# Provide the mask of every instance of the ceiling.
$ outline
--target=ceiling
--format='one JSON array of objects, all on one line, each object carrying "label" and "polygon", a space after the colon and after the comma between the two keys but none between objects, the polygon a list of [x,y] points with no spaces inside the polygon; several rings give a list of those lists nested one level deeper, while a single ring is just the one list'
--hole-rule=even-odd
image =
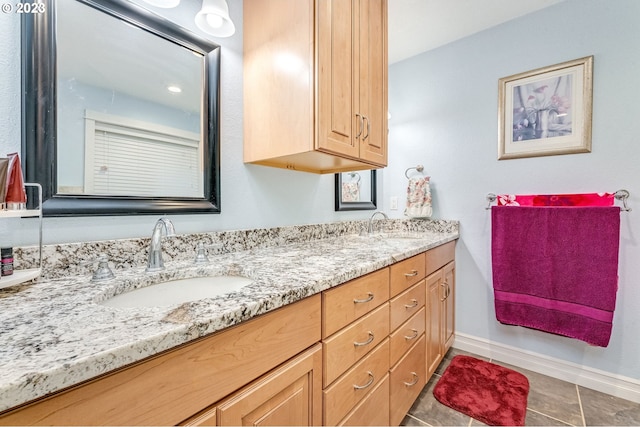
[{"label": "ceiling", "polygon": [[510,20],[558,3],[565,0],[388,0],[388,22],[389,64],[393,63],[463,38]]}]

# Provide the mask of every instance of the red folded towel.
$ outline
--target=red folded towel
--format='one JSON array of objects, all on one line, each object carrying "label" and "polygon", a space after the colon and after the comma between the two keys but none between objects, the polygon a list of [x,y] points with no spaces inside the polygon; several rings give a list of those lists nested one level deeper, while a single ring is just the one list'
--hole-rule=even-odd
[{"label": "red folded towel", "polygon": [[496,319],[502,323],[528,327],[582,340],[594,345],[606,347],[609,342],[616,299],[620,220],[620,207],[538,207],[494,206],[492,210],[492,258]]}]

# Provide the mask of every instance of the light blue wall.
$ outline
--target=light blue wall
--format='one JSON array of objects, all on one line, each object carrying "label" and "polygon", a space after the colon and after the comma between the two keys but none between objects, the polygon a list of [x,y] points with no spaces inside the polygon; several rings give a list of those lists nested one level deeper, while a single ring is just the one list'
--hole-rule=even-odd
[{"label": "light blue wall", "polygon": [[[244,164],[242,160],[243,151],[242,24],[242,0],[228,0],[231,15],[236,27],[236,33],[230,38],[212,39],[222,46],[221,84],[221,183],[222,213],[218,215],[185,215],[172,218],[178,233],[254,228],[317,223],[368,218],[372,211],[350,212],[334,212],[334,176],[304,173]],[[0,67],[0,94],[0,155],[20,149],[20,26],[18,15],[2,13],[0,17]],[[149,216],[130,216],[125,217],[75,218],[45,218],[44,231],[44,243],[59,243],[149,236],[156,218]],[[205,37],[195,26],[193,19],[201,6],[201,1],[182,1],[177,9],[161,9],[148,6],[141,0],[135,0],[140,4]],[[12,225],[16,230],[11,238],[14,245],[34,243],[32,227],[27,220]]]},{"label": "light blue wall", "polygon": [[[640,232],[640,106],[638,102],[640,67],[640,2],[636,0],[568,0],[559,4],[451,44],[392,65],[389,72],[390,126],[390,166],[386,169],[385,195],[403,197],[405,168],[421,162],[432,177],[435,217],[461,220],[461,237],[457,249],[457,330],[463,333],[640,380],[640,309],[640,249],[637,242]],[[622,214],[618,299],[611,342],[608,348],[591,347],[579,341],[521,328],[501,325],[495,319],[492,294],[490,254],[490,215],[485,209],[487,192],[533,194],[614,191],[622,188],[630,191],[632,212]],[[510,75],[594,54],[593,153],[497,161],[498,79]]]}]

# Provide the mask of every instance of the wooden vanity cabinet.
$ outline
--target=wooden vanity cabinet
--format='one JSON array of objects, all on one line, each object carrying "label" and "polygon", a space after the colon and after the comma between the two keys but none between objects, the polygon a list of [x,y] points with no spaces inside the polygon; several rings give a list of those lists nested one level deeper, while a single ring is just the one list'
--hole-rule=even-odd
[{"label": "wooden vanity cabinet", "polygon": [[245,0],[243,4],[244,80],[244,162],[318,173],[329,173],[380,168],[387,165],[387,0]]},{"label": "wooden vanity cabinet", "polygon": [[426,255],[428,276],[426,280],[427,298],[427,346],[426,351],[427,373],[429,377],[433,374],[454,341],[455,321],[455,242],[451,242],[428,251]]},{"label": "wooden vanity cabinet", "polygon": [[0,415],[0,425],[319,425],[399,425],[454,340],[455,242],[450,242],[292,304],[103,376]]},{"label": "wooden vanity cabinet", "polygon": [[[321,337],[321,300],[319,294],[308,298],[153,357],[19,408],[0,416],[0,425],[176,425],[200,413],[200,425],[215,421],[215,415],[200,412],[319,342]],[[301,365],[303,370],[311,371],[318,382],[313,383],[316,398],[320,397],[319,380],[321,367],[318,347],[313,356],[308,357],[317,365],[311,369],[308,361]],[[294,364],[295,368],[284,367],[285,371],[295,371],[303,381],[312,381]],[[313,410],[321,414],[321,407],[316,399]],[[319,420],[319,415],[314,412],[311,419]]]}]

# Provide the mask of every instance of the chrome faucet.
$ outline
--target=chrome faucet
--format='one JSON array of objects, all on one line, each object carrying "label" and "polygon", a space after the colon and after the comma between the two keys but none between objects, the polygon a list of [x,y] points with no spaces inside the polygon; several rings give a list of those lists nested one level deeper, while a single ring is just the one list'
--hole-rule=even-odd
[{"label": "chrome faucet", "polygon": [[389,219],[387,215],[383,212],[379,211],[375,211],[371,217],[370,217],[368,225],[368,233],[372,233],[373,231],[373,220],[378,214],[381,215],[387,220]]},{"label": "chrome faucet", "polygon": [[164,266],[162,254],[161,238],[163,234],[168,237],[176,235],[173,223],[167,217],[158,218],[153,230],[149,247],[148,263],[145,272],[153,272],[163,270]]}]

